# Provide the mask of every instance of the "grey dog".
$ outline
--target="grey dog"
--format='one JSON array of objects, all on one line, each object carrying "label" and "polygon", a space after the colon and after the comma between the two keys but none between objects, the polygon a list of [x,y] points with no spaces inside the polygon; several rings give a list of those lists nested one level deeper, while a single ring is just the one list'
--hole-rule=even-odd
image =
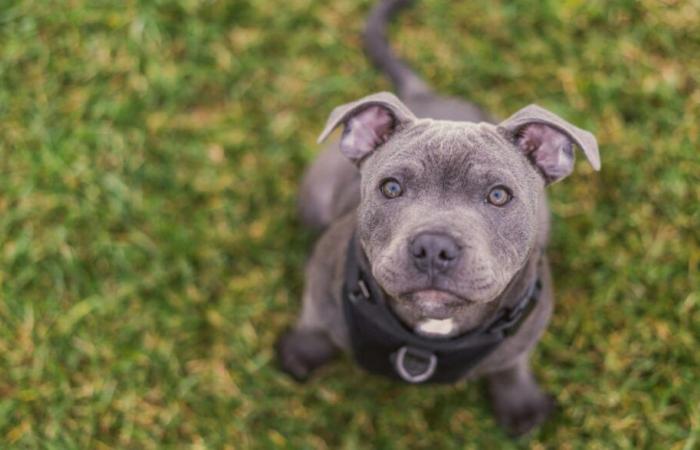
[{"label": "grey dog", "polygon": [[496,419],[511,435],[525,434],[544,421],[553,410],[554,400],[540,389],[529,366],[529,356],[548,323],[554,305],[548,261],[544,252],[549,234],[549,212],[544,188],[568,176],[574,168],[574,145],[582,151],[594,169],[599,171],[600,161],[596,137],[542,108],[531,104],[498,124],[472,103],[436,95],[425,82],[393,54],[385,38],[386,22],[408,1],[390,0],[379,3],[369,16],[365,37],[366,50],[373,62],[390,77],[401,99],[389,93],[380,93],[334,108],[318,141],[323,141],[337,126],[345,127],[341,138],[327,147],[307,172],[301,187],[300,206],[303,221],[311,227],[324,230],[308,263],[301,315],[293,329],[280,337],[277,348],[282,369],[302,381],[341,350],[354,351],[342,302],[349,251],[358,251],[360,264],[372,277],[389,309],[407,331],[423,338],[447,343],[478,328],[505,307],[513,306],[537,279],[541,287],[536,303],[514,333],[506,338],[459,378],[470,379],[486,377]]}]

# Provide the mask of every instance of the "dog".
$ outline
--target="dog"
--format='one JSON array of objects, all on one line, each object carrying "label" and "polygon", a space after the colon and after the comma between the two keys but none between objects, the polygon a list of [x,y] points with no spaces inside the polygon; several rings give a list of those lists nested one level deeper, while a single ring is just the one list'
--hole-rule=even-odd
[{"label": "dog", "polygon": [[529,365],[529,356],[547,326],[553,307],[552,281],[545,251],[550,227],[546,187],[567,177],[574,169],[574,146],[579,148],[596,171],[601,167],[596,137],[537,105],[529,105],[498,123],[473,103],[438,95],[391,51],[385,35],[387,22],[408,1],[386,0],[375,6],[368,19],[364,39],[367,55],[391,79],[399,96],[380,92],[334,108],[320,136],[319,143],[340,125],[344,130],[339,140],[329,145],[305,174],[300,193],[300,212],[303,222],[314,229],[324,230],[307,265],[302,311],[294,327],[279,338],[276,349],[282,370],[302,381],[342,350],[351,353],[362,368],[410,383],[447,382],[485,377],[496,419],[510,435],[528,434],[549,416],[556,402],[538,386]]}]

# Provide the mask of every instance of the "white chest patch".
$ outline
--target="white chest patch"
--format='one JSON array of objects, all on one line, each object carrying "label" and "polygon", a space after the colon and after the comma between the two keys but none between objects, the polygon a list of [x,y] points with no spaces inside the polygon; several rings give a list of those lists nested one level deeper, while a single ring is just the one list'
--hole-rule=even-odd
[{"label": "white chest patch", "polygon": [[443,336],[448,336],[454,331],[455,325],[452,318],[442,320],[432,319],[427,319],[419,323],[415,328],[415,333],[430,337]]}]

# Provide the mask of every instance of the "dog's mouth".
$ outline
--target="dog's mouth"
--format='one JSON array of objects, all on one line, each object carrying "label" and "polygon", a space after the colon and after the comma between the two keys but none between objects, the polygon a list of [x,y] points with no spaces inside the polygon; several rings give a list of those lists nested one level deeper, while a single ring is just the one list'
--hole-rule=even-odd
[{"label": "dog's mouth", "polygon": [[432,289],[427,289],[412,292],[401,295],[399,297],[415,306],[421,313],[423,317],[434,319],[446,319],[452,317],[457,309],[464,308],[473,302],[448,291]]}]

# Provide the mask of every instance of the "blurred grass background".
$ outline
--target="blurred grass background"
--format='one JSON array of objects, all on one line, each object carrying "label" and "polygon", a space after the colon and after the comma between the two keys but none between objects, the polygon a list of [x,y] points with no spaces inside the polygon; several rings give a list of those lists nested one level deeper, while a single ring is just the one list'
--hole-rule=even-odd
[{"label": "blurred grass background", "polygon": [[315,138],[333,106],[390,86],[363,57],[359,36],[371,1],[256,0],[246,1],[7,1],[0,8],[0,448],[302,448],[335,449],[579,448],[690,449],[700,448],[700,276],[700,155],[700,4],[696,1],[511,0],[423,1],[407,12],[391,30],[395,48],[440,91],[477,101],[502,118],[533,100],[594,131],[601,144],[603,171],[595,174],[581,161],[574,176],[550,189],[554,221],[551,251],[559,297],[553,323],[534,355],[535,372],[560,402],[560,412],[528,441],[509,441],[494,423],[480,384],[411,388],[363,374],[345,359],[329,367],[306,386],[297,386],[275,369],[272,347],[276,335],[293,320],[299,308],[303,264],[314,238],[296,220],[294,204],[298,178],[317,152]]}]

